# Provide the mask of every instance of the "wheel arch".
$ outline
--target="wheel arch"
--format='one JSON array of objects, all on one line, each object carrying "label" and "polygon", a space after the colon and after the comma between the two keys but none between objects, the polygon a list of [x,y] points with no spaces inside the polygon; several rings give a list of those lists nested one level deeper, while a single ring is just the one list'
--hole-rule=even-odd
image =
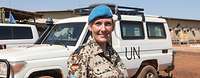
[{"label": "wheel arch", "polygon": [[154,68],[158,70],[158,63],[157,59],[152,59],[150,60],[144,60],[141,64],[139,69],[147,65],[150,65],[154,67]]},{"label": "wheel arch", "polygon": [[142,61],[141,65],[140,65],[139,69],[138,69],[133,77],[134,78],[139,74],[143,67],[149,65],[153,66],[157,71],[158,69],[158,63],[157,59],[152,59],[150,60],[146,60]]},{"label": "wheel arch", "polygon": [[56,76],[58,78],[63,78],[63,77],[62,73],[60,69],[48,69],[46,70],[40,70],[32,72],[28,77],[29,78],[34,78],[36,76],[48,75],[52,76]]},{"label": "wheel arch", "polygon": [[[21,74],[16,77],[20,76],[18,77],[23,78],[27,78],[31,75],[36,72],[46,72],[44,71],[48,72],[47,71],[59,72],[62,76],[63,77],[67,76],[63,73],[67,73],[67,70],[63,70],[66,69],[66,66],[61,66],[57,65],[55,66],[51,65],[50,67],[50,65],[46,66],[48,65],[44,66],[39,66],[27,65],[27,66],[23,71],[22,73],[24,74],[22,76]],[[28,67],[28,66],[32,66],[33,67]]]}]

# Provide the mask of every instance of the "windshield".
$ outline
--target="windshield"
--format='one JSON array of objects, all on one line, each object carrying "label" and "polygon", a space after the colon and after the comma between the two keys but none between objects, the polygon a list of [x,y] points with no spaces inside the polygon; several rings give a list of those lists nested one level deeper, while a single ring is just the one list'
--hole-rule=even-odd
[{"label": "windshield", "polygon": [[47,37],[43,42],[43,44],[51,44],[60,45],[64,45],[75,46],[78,40],[83,29],[85,25],[85,23],[81,22],[77,22],[73,23],[69,23],[59,24],[55,25],[53,29],[52,29]]}]

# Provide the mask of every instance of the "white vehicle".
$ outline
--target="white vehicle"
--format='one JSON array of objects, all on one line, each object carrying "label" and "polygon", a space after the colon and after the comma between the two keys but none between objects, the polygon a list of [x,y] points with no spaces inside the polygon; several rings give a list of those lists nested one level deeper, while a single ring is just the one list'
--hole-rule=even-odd
[{"label": "white vehicle", "polygon": [[23,44],[32,44],[36,42],[39,37],[38,32],[35,25],[23,24],[10,24],[0,23],[0,45],[13,46]]},{"label": "white vehicle", "polygon": [[[124,63],[128,70],[128,77],[149,78],[157,78],[160,71],[164,71],[170,74],[173,69],[173,51],[171,41],[170,32],[169,34],[168,26],[165,19],[157,17],[147,16],[142,15],[144,14],[138,15],[134,13],[140,13],[138,12],[144,9],[134,8],[128,8],[130,9],[135,9],[139,11],[125,11],[118,10],[119,13],[113,17],[117,17],[115,29],[112,34],[112,45],[119,54]],[[49,32],[38,40],[40,44],[36,44],[32,46],[24,47],[20,47],[0,50],[0,77],[5,77],[12,76],[15,78],[38,78],[44,76],[50,76],[56,78],[66,78],[67,72],[67,60],[70,54],[75,50],[81,45],[86,42],[90,34],[88,30],[87,16],[80,16],[78,17],[68,18],[58,22],[51,28]],[[129,7],[122,7],[118,6],[118,8],[127,8]],[[112,10],[114,8],[111,6]]]}]

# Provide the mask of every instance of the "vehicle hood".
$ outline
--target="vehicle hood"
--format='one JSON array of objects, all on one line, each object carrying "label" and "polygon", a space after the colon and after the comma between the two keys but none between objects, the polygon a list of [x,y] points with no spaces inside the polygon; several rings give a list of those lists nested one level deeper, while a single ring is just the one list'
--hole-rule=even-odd
[{"label": "vehicle hood", "polygon": [[52,58],[61,57],[65,57],[69,56],[74,50],[76,48],[72,46],[64,47],[66,46],[56,45],[40,44],[42,45],[38,45],[22,46],[14,47],[0,50],[0,59],[6,59],[10,61],[27,61],[31,60],[44,59]]}]

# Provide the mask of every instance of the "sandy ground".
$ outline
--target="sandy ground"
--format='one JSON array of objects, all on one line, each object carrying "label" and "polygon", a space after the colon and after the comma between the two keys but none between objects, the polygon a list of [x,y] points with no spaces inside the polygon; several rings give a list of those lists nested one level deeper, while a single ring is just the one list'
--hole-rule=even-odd
[{"label": "sandy ground", "polygon": [[200,78],[200,47],[183,46],[182,46],[174,46],[175,50],[176,50],[175,59],[175,68],[173,72],[174,74],[174,78]]}]

